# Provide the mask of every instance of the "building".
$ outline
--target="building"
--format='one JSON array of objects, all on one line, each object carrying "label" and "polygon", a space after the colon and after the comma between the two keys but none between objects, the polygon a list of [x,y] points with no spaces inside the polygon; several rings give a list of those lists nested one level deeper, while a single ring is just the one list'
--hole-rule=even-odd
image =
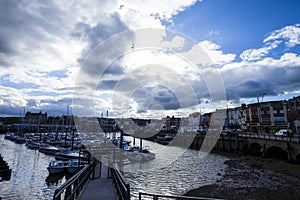
[{"label": "building", "polygon": [[300,96],[299,96],[288,100],[286,103],[287,104],[288,116],[288,120],[290,124],[290,127],[294,132],[299,133],[300,131]]},{"label": "building", "polygon": [[280,129],[288,129],[289,127],[288,117],[287,110],[287,106],[286,101],[267,101],[269,102],[264,102],[249,104],[244,108],[243,113],[244,120],[242,121],[244,122],[243,127],[248,129],[250,131],[254,132],[273,133],[279,130]]},{"label": "building", "polygon": [[181,122],[181,118],[172,116],[173,117],[168,116],[163,120],[165,121],[165,125],[164,130],[168,130],[166,131],[173,130],[178,130],[179,127]]},{"label": "building", "polygon": [[24,119],[24,124],[47,124],[47,113],[42,113],[41,111],[38,113],[26,112]]}]

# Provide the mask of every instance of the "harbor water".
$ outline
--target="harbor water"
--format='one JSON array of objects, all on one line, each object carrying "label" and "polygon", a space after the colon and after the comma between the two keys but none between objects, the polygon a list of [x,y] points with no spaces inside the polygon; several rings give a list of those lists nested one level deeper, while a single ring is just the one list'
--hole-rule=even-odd
[{"label": "harbor water", "polygon": [[3,200],[6,199],[14,200],[21,199],[29,199],[27,200],[37,199],[41,200],[46,199],[52,199],[55,189],[61,185],[66,180],[64,175],[50,176],[47,170],[50,160],[54,160],[54,156],[49,156],[39,152],[38,150],[33,150],[29,149],[23,144],[17,144],[9,140],[4,140],[4,135],[0,135],[0,153],[9,166],[12,170],[11,179],[7,181],[0,182],[0,196]]},{"label": "harbor water", "polygon": [[[199,186],[211,184],[220,179],[225,172],[226,166],[224,163],[228,158],[224,156],[220,155],[209,154],[203,157],[198,151],[187,149],[183,149],[180,147],[165,146],[149,141],[143,140],[142,144],[149,147],[151,152],[156,153],[156,159],[147,162],[132,164],[125,166],[124,173],[130,184],[132,199],[138,199],[138,192],[142,192],[171,195],[181,195],[188,191],[199,187]],[[4,140],[4,135],[0,135],[0,152],[2,156],[8,163],[12,171],[11,180],[0,182],[0,196],[3,199],[52,199],[55,189],[65,182],[67,178],[62,175],[54,176],[48,176],[47,166],[54,157],[43,154],[36,150],[29,149],[23,144],[17,144],[9,140]],[[139,139],[136,139],[136,145],[140,144]],[[134,141],[130,136],[125,139]]]},{"label": "harbor water", "polygon": [[[129,165],[125,166],[124,174],[130,183],[131,195],[132,200],[138,199],[139,192],[169,195],[182,195],[192,189],[195,189],[201,186],[211,184],[222,178],[223,173],[224,174],[227,167],[224,162],[230,158],[220,155],[210,154],[203,156],[198,150],[182,149],[181,147],[167,146],[162,145],[145,140],[142,143],[144,147],[149,147],[151,152],[156,153],[156,159],[143,163],[137,163],[134,165]],[[136,139],[136,145],[140,144],[139,139]],[[131,137],[126,137],[127,140],[132,140],[133,141]]]}]

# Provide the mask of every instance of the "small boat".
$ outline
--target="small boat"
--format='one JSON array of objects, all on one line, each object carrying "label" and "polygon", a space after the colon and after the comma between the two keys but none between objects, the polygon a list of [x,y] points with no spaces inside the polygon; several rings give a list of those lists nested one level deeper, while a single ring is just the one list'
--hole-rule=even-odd
[{"label": "small boat", "polygon": [[163,137],[161,136],[157,136],[156,138],[156,142],[164,145],[168,145],[174,138],[173,136],[167,135]]},{"label": "small boat", "polygon": [[40,148],[41,144],[38,140],[31,139],[26,142],[26,146],[31,149],[36,149]]},{"label": "small boat", "polygon": [[77,159],[86,160],[86,157],[84,155],[80,155],[80,154],[67,149],[67,150],[62,151],[58,152],[55,153],[55,159],[60,160],[66,160]]},{"label": "small boat", "polygon": [[49,174],[55,174],[64,173],[67,165],[68,165],[68,162],[58,160],[54,160],[50,162],[48,167],[47,168],[48,172],[49,170]]},{"label": "small boat", "polygon": [[18,136],[15,141],[16,144],[22,144],[26,143],[26,142],[25,138]]},{"label": "small boat", "polygon": [[54,155],[55,153],[60,151],[58,148],[48,144],[43,144],[39,149],[40,152],[50,155]]},{"label": "small boat", "polygon": [[127,154],[126,154],[129,160],[130,159],[132,161],[139,162],[143,161],[147,161],[155,159],[156,154],[149,151],[150,148],[148,147],[141,148],[138,146],[132,146],[134,147],[130,147],[127,151]]},{"label": "small boat", "polygon": [[15,134],[11,132],[7,132],[4,137],[4,139],[9,139],[10,140],[14,135]]},{"label": "small boat", "polygon": [[68,173],[75,173],[81,170],[84,166],[85,165],[80,163],[83,163],[78,161],[80,160],[69,160],[68,164],[66,168]]},{"label": "small boat", "polygon": [[126,155],[126,156],[130,161],[135,162],[141,162],[143,161],[143,157],[139,152],[133,151],[128,151]]}]

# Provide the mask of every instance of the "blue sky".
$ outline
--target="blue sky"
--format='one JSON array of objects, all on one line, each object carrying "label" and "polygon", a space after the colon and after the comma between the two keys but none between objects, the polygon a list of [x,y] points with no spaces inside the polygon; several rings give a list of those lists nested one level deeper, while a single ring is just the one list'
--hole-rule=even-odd
[{"label": "blue sky", "polygon": [[[263,39],[271,32],[288,25],[293,25],[299,23],[300,17],[300,1],[294,0],[265,0],[261,1],[257,0],[251,1],[229,0],[205,0],[201,2],[198,2],[177,15],[173,18],[174,25],[168,25],[170,28],[186,34],[198,41],[206,40],[210,40],[220,45],[224,52],[239,54],[246,49],[253,48],[260,48],[263,44]],[[299,47],[295,50],[290,50],[299,52]]]},{"label": "blue sky", "polygon": [[[168,0],[155,2],[138,0],[117,1],[103,0],[92,0],[88,3],[81,1],[15,1],[3,0],[0,7],[0,116],[18,115],[21,109],[36,112],[42,111],[54,115],[66,114],[67,107],[75,110],[80,107],[85,109],[77,115],[95,115],[99,116],[109,110],[110,115],[126,117],[161,117],[178,113],[188,114],[202,107],[202,111],[211,111],[217,108],[224,108],[228,102],[232,102],[231,106],[238,106],[242,103],[254,103],[258,94],[266,93],[264,101],[287,99],[300,94],[300,13],[300,1],[262,0],[205,0],[201,1],[191,0],[182,1]],[[212,97],[217,92],[211,88],[216,85],[225,98],[216,100]],[[157,50],[157,46],[168,51]],[[202,51],[206,54],[196,54]],[[169,33],[172,37],[165,37]],[[213,74],[218,77],[209,77]],[[176,31],[171,33],[168,29]]]}]

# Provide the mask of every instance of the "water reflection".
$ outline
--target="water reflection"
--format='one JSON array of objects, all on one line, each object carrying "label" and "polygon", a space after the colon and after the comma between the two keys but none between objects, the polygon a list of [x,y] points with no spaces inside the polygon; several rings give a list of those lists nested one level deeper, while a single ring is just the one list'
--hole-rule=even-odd
[{"label": "water reflection", "polygon": [[[63,177],[57,181],[51,182],[53,181],[52,177],[48,179],[48,174],[47,167],[50,161],[55,158],[39,152],[38,150],[33,150],[29,149],[23,144],[17,144],[9,140],[4,140],[4,135],[0,135],[0,152],[4,159],[12,170],[11,177],[9,181],[0,182],[0,196],[4,199],[52,199],[55,189],[61,184],[66,181],[64,177]],[[45,180],[50,180],[50,183]]]},{"label": "water reflection", "polygon": [[45,181],[49,184],[47,185],[61,185],[61,184],[63,180],[62,180],[65,176],[65,174],[49,174]]},{"label": "water reflection", "polygon": [[[209,154],[206,156],[201,155],[198,151],[187,149],[182,149],[181,147],[169,146],[165,146],[155,143],[143,140],[143,146],[149,146],[152,152],[156,153],[156,158],[150,161],[141,163],[137,163],[125,166],[125,175],[130,182],[131,192],[132,199],[138,199],[138,193],[141,192],[155,193],[169,195],[181,195],[192,189],[205,185],[213,183],[222,177],[220,175],[224,174],[226,167],[224,163],[228,158],[224,156]],[[133,140],[130,136],[125,138],[129,140]],[[140,144],[139,140],[136,138],[136,144]],[[177,156],[176,154],[180,154],[182,156]],[[177,158],[175,160],[173,154]]]}]

